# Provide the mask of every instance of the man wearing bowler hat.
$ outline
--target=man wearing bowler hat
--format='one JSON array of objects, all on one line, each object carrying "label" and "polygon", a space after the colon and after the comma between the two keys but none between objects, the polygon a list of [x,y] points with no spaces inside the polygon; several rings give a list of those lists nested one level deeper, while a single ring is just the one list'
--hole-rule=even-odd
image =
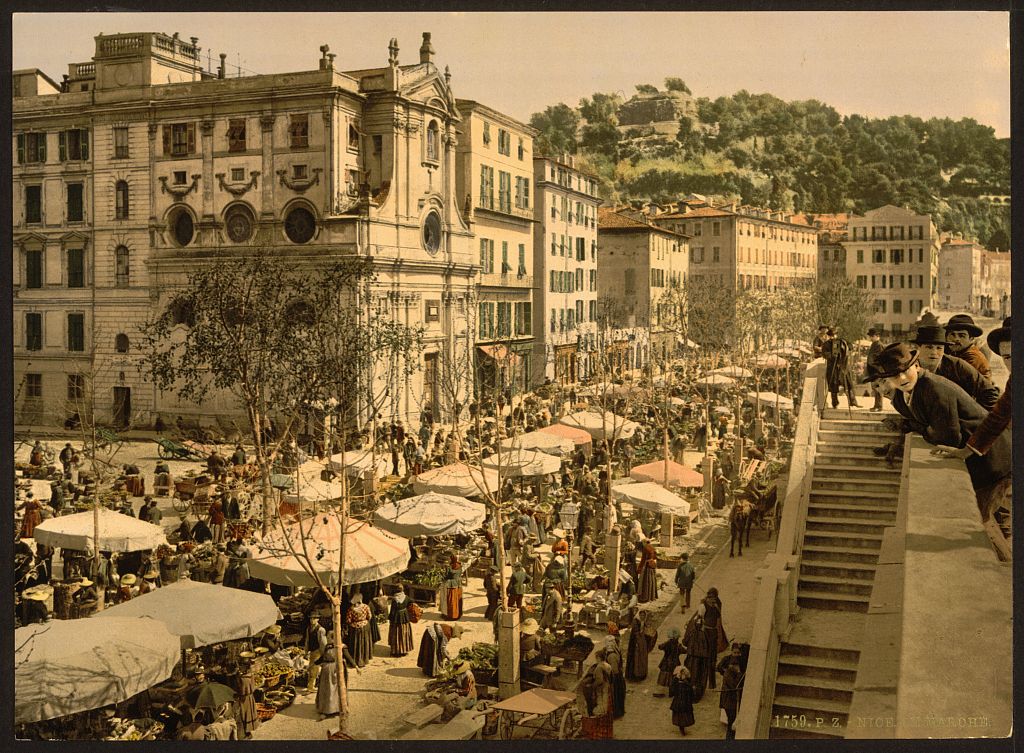
[{"label": "man wearing bowler hat", "polygon": [[[875,373],[875,362],[878,356],[882,351],[884,346],[880,343],[880,334],[873,328],[868,328],[867,334],[871,344],[866,355],[865,382]],[[882,394],[872,384],[871,389],[871,393],[874,398],[874,402],[873,407],[869,410],[874,412],[881,411],[883,407]]]},{"label": "man wearing bowler hat", "polygon": [[942,376],[959,385],[984,408],[990,410],[999,396],[999,390],[991,380],[983,375],[964,359],[944,354],[947,333],[932,313],[928,312],[919,321],[913,342],[917,347],[920,365],[932,373]]},{"label": "man wearing bowler hat", "polygon": [[826,360],[826,378],[828,389],[831,395],[832,407],[839,408],[838,392],[840,387],[844,389],[850,407],[859,407],[853,391],[852,381],[849,370],[849,343],[839,335],[837,330],[833,328],[827,328],[826,339],[822,346],[822,355]]},{"label": "man wearing bowler hat", "polygon": [[[905,343],[896,343],[885,348],[878,358],[878,377],[886,380],[888,385],[896,390],[892,400],[893,407],[910,422],[911,430],[920,433],[929,444],[961,448],[982,423],[988,413],[958,385],[940,376],[932,374],[920,366],[916,349]],[[984,455],[975,455],[966,459],[966,466],[974,488],[982,522],[1001,556],[1008,556],[1007,547],[995,539],[1003,537],[992,517],[996,509],[1003,505],[1006,482],[1012,471],[1010,432],[1006,430],[994,441],[990,450]]]},{"label": "man wearing bowler hat", "polygon": [[963,359],[973,366],[985,377],[991,377],[989,364],[986,358],[976,344],[976,339],[982,335],[982,329],[975,324],[971,316],[967,314],[959,314],[952,317],[945,326],[947,354]]}]

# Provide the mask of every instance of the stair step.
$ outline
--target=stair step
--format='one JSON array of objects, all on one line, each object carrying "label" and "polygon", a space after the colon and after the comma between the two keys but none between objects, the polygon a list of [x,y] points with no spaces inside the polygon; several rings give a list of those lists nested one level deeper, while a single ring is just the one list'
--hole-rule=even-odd
[{"label": "stair step", "polygon": [[873,550],[825,544],[806,544],[802,547],[801,556],[803,560],[816,563],[821,562],[835,562],[877,565],[879,553]]},{"label": "stair step", "polygon": [[853,685],[823,678],[810,678],[799,676],[791,676],[787,678],[777,678],[775,689],[775,693],[786,696],[806,698],[812,700],[822,699],[844,703],[851,703],[853,696]]},{"label": "stair step", "polygon": [[822,712],[826,712],[829,717],[827,721],[831,724],[831,717],[841,717],[844,724],[849,710],[849,703],[826,699],[806,698],[798,696],[775,694],[773,709],[790,709],[789,713],[806,714],[809,718],[825,716]]},{"label": "stair step", "polygon": [[876,420],[853,419],[836,419],[824,418],[820,421],[819,430],[824,431],[845,431],[876,432],[890,432],[883,425],[883,420],[880,418]]},{"label": "stair step", "polygon": [[815,516],[806,518],[805,535],[823,532],[844,532],[858,535],[865,534],[881,534],[884,528],[891,524],[876,519],[846,518],[823,516],[824,517]]},{"label": "stair step", "polygon": [[863,491],[896,496],[900,488],[899,481],[889,482],[876,479],[855,479],[823,478],[815,475],[812,480],[812,491],[828,492],[833,491]]},{"label": "stair step", "polygon": [[808,609],[813,609],[832,612],[848,612],[867,613],[869,605],[869,597],[827,592],[805,592],[798,590],[797,602],[799,606]]},{"label": "stair step", "polygon": [[865,470],[874,470],[881,468],[899,470],[902,463],[902,458],[896,458],[895,465],[890,466],[884,456],[877,456],[873,454],[851,455],[833,452],[823,452],[819,450],[815,456],[814,461],[815,465],[823,464],[865,468]]},{"label": "stair step", "polygon": [[810,500],[813,501],[817,498],[836,498],[859,499],[868,499],[889,500],[896,501],[898,495],[892,492],[882,492],[868,491],[862,492],[854,490],[825,490],[818,492],[814,491],[813,484],[810,494]]},{"label": "stair step", "polygon": [[836,577],[859,580],[869,583],[873,582],[877,566],[859,563],[839,563],[827,564],[817,561],[801,560],[800,575]]},{"label": "stair step", "polygon": [[812,677],[804,675],[778,671],[777,676],[777,685],[794,685],[804,687],[811,687],[852,693],[854,690],[855,670],[848,672],[844,670],[838,674],[842,677],[822,676]]},{"label": "stair step", "polygon": [[808,515],[816,518],[831,517],[839,519],[852,518],[867,520],[867,519],[883,521],[887,524],[894,524],[897,510],[896,504],[891,506],[811,502],[808,506]]},{"label": "stair step", "polygon": [[859,662],[860,654],[858,650],[834,646],[826,646],[798,643],[783,643],[780,647],[780,660],[791,661],[798,664],[817,663],[821,666],[855,670]]},{"label": "stair step", "polygon": [[798,582],[798,595],[802,593],[825,593],[863,597],[870,599],[872,588],[872,582],[857,581],[853,579],[831,576],[805,574],[801,573]]},{"label": "stair step", "polygon": [[883,537],[881,533],[856,533],[841,531],[813,530],[805,530],[804,535],[805,542],[809,539],[821,540],[817,543],[831,543],[842,546],[845,541],[853,542],[847,545],[858,548],[871,547],[880,547]]},{"label": "stair step", "polygon": [[900,432],[886,431],[842,431],[822,429],[818,433],[818,443],[840,444],[850,446],[872,446],[889,442],[896,441],[900,436]]},{"label": "stair step", "polygon": [[[895,468],[884,467],[880,469],[873,468],[855,469],[856,472],[885,475],[899,476],[901,473],[901,469]],[[833,465],[816,463],[814,466],[814,471],[838,471],[842,473],[848,473],[852,471],[848,466],[838,465]]]}]

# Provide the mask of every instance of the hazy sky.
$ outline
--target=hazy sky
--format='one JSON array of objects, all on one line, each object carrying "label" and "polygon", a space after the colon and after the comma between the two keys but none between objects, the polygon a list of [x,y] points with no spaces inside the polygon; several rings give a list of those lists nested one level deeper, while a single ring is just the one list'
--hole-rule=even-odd
[{"label": "hazy sky", "polygon": [[526,122],[533,112],[560,101],[572,105],[595,91],[633,93],[635,83],[662,84],[666,76],[682,77],[696,96],[718,97],[739,91],[768,92],[787,100],[815,98],[845,114],[971,117],[994,128],[998,136],[1009,136],[1009,16],[1003,12],[576,13],[403,13],[155,13],[21,14],[13,15],[13,68],[40,68],[58,82],[70,63],[91,60],[95,34],[140,31],[179,32],[182,39],[198,36],[204,60],[210,50],[215,70],[220,52],[228,53],[229,73],[240,60],[243,70],[267,73],[316,69],[320,44],[329,43],[340,70],[386,66],[388,39],[398,37],[401,64],[417,63],[422,31],[431,31],[439,67],[450,66],[456,96],[475,99]]}]

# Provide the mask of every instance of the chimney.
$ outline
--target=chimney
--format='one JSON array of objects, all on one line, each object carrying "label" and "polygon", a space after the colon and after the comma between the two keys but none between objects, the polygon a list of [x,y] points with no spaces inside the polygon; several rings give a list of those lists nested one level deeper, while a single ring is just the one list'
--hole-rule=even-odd
[{"label": "chimney", "polygon": [[431,43],[431,32],[423,32],[423,42],[419,50],[420,58],[420,63],[423,64],[432,62],[432,57],[435,52],[433,45]]},{"label": "chimney", "polygon": [[329,51],[329,45],[324,44],[319,47],[321,54],[321,58],[319,62],[319,71],[327,70],[328,66],[328,62],[327,55]]},{"label": "chimney", "polygon": [[226,61],[227,53],[219,53],[220,63],[217,75],[218,79],[225,79],[226,75]]}]

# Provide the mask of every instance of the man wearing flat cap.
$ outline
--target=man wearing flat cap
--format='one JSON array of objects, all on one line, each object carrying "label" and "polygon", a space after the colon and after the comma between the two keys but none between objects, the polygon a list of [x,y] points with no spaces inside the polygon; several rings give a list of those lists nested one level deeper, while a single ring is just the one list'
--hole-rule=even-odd
[{"label": "man wearing flat cap", "polygon": [[[884,379],[896,391],[892,399],[893,407],[910,422],[911,430],[920,433],[929,444],[962,448],[983,422],[988,413],[958,385],[921,367],[916,349],[905,343],[896,343],[885,348],[878,359],[878,377]],[[1006,483],[1002,480],[1010,476],[1012,470],[1010,432],[1006,430],[996,439],[987,453],[966,458],[966,464],[975,492],[982,521],[991,538],[995,525],[991,515],[1003,504]]]},{"label": "man wearing flat cap", "polygon": [[982,335],[982,329],[975,324],[972,317],[967,314],[959,314],[952,317],[945,325],[947,354],[963,359],[973,366],[985,377],[991,377],[989,364],[985,356],[977,346],[976,339]]},{"label": "man wearing flat cap", "polygon": [[[865,381],[875,373],[875,362],[884,347],[881,343],[879,333],[873,328],[868,328],[867,334],[871,344],[866,355]],[[874,398],[874,403],[870,411],[874,412],[881,411],[883,407],[883,394],[872,385],[871,392]]]},{"label": "man wearing flat cap", "polygon": [[926,312],[918,323],[916,335],[912,343],[917,346],[919,362],[922,367],[959,385],[984,408],[990,409],[999,396],[999,389],[989,378],[984,376],[966,360],[945,354],[946,332],[931,312]]}]

